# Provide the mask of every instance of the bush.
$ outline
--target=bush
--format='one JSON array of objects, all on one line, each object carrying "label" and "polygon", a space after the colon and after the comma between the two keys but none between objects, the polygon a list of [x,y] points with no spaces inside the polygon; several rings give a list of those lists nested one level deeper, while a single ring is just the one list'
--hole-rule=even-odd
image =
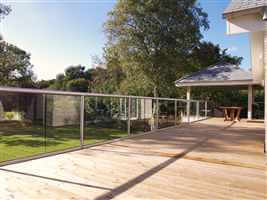
[{"label": "bush", "polygon": [[10,120],[12,120],[14,118],[15,114],[12,112],[6,112],[5,115],[4,113],[5,119]]},{"label": "bush", "polygon": [[12,120],[23,121],[25,120],[25,113],[23,112],[18,112],[12,111],[14,112],[5,112],[4,115],[4,119],[8,120]]},{"label": "bush", "polygon": [[89,84],[87,80],[83,79],[76,79],[78,80],[74,80],[68,81],[66,88],[68,91],[79,92],[88,92],[88,88]]}]

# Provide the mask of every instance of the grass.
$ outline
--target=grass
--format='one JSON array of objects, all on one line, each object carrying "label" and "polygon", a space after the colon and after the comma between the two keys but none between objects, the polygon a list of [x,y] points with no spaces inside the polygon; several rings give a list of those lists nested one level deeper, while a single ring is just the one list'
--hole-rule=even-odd
[{"label": "grass", "polygon": [[[47,127],[45,138],[43,128],[41,125],[34,125],[16,121],[6,121],[0,123],[0,162],[17,159],[50,152],[54,152],[80,146],[80,126],[51,127]],[[126,126],[123,123],[117,124],[113,122],[107,123],[102,122],[97,125],[89,125],[84,128],[84,144],[94,144],[105,141],[119,138],[127,136]],[[140,120],[138,121],[132,121],[132,127],[131,131],[133,134],[151,130],[148,122]],[[159,128],[165,128],[163,127],[173,126],[173,121],[160,120]]]},{"label": "grass", "polygon": [[[42,126],[34,125],[25,125],[18,122],[7,122],[0,124],[0,162],[22,158],[39,154],[43,153],[52,152],[63,150],[74,147],[80,146],[80,128],[77,126],[71,126],[55,128],[51,127],[47,128],[47,133],[45,138]],[[93,125],[84,129],[84,144],[93,144],[104,141],[119,138],[127,135],[127,131],[119,129],[113,128],[106,128],[102,127],[100,128]]]}]

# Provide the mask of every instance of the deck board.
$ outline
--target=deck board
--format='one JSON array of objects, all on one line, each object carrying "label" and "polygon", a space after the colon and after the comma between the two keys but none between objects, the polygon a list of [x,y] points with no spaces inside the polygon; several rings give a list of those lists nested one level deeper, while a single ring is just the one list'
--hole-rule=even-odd
[{"label": "deck board", "polygon": [[266,199],[266,174],[263,151],[264,141],[264,124],[243,122],[232,124],[228,122],[223,122],[223,119],[210,119],[205,121],[163,130],[150,134],[109,144],[98,146],[92,148],[7,166],[0,168],[0,199],[28,199],[85,199],[103,200],[108,199],[185,199],[207,199],[260,200]]}]

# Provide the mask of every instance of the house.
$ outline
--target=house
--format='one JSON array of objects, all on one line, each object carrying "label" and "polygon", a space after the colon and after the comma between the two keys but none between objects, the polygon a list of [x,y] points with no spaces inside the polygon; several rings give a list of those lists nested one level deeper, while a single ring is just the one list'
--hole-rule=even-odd
[{"label": "house", "polygon": [[[251,51],[252,77],[254,82],[260,82],[264,86],[266,86],[267,82],[267,0],[233,0],[225,11],[223,15],[226,20],[227,26],[227,35],[249,33],[250,37]],[[267,140],[267,130],[266,126],[267,114],[267,87],[263,87],[265,90],[265,145]],[[265,146],[265,153],[267,150],[266,144]]]},{"label": "house", "polygon": [[[231,87],[237,89],[248,89],[248,109],[247,114],[248,120],[252,120],[253,104],[254,94],[253,90],[257,88],[261,88],[261,81],[257,81],[253,79],[252,72],[243,69],[236,65],[231,64],[227,63],[220,63],[213,65],[199,71],[186,76],[176,81],[176,87],[187,87],[187,99],[190,100],[191,92],[191,87]],[[190,110],[190,104],[187,105],[187,110]]]},{"label": "house", "polygon": [[[222,15],[226,19],[227,31],[226,31],[228,35],[248,33],[250,38],[251,66],[251,73],[244,71],[236,66],[230,66],[226,64],[221,64],[218,66],[213,66],[209,68],[188,76],[176,81],[176,87],[187,87],[187,99],[190,99],[191,87],[202,86],[213,86],[248,87],[248,119],[250,120],[252,117],[253,89],[257,86],[263,86],[267,84],[267,44],[267,0],[232,0],[231,2]],[[267,97],[266,86],[265,89],[265,123],[267,119]],[[265,143],[267,142],[267,129],[265,129],[266,132]],[[186,109],[190,110],[190,104],[188,104]],[[265,146],[265,153],[267,149],[266,144]]]}]

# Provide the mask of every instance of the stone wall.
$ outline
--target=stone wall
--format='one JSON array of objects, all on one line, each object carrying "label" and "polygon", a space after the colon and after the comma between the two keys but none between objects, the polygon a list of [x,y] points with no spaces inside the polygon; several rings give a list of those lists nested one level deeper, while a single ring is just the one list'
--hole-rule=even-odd
[{"label": "stone wall", "polygon": [[141,102],[141,108],[140,115],[140,119],[149,119],[153,117],[153,106],[152,99],[142,99],[140,100]]},{"label": "stone wall", "polygon": [[0,121],[4,120],[4,111],[3,106],[1,100],[0,102]]},{"label": "stone wall", "polygon": [[47,122],[48,126],[54,126],[52,127],[71,125],[79,125],[80,123],[80,97],[72,96],[64,96],[56,95],[54,96],[49,96],[47,102]]},{"label": "stone wall", "polygon": [[38,95],[36,98],[36,110],[35,108],[36,115],[35,113],[36,120],[42,120],[43,118],[43,97],[42,95]]}]

